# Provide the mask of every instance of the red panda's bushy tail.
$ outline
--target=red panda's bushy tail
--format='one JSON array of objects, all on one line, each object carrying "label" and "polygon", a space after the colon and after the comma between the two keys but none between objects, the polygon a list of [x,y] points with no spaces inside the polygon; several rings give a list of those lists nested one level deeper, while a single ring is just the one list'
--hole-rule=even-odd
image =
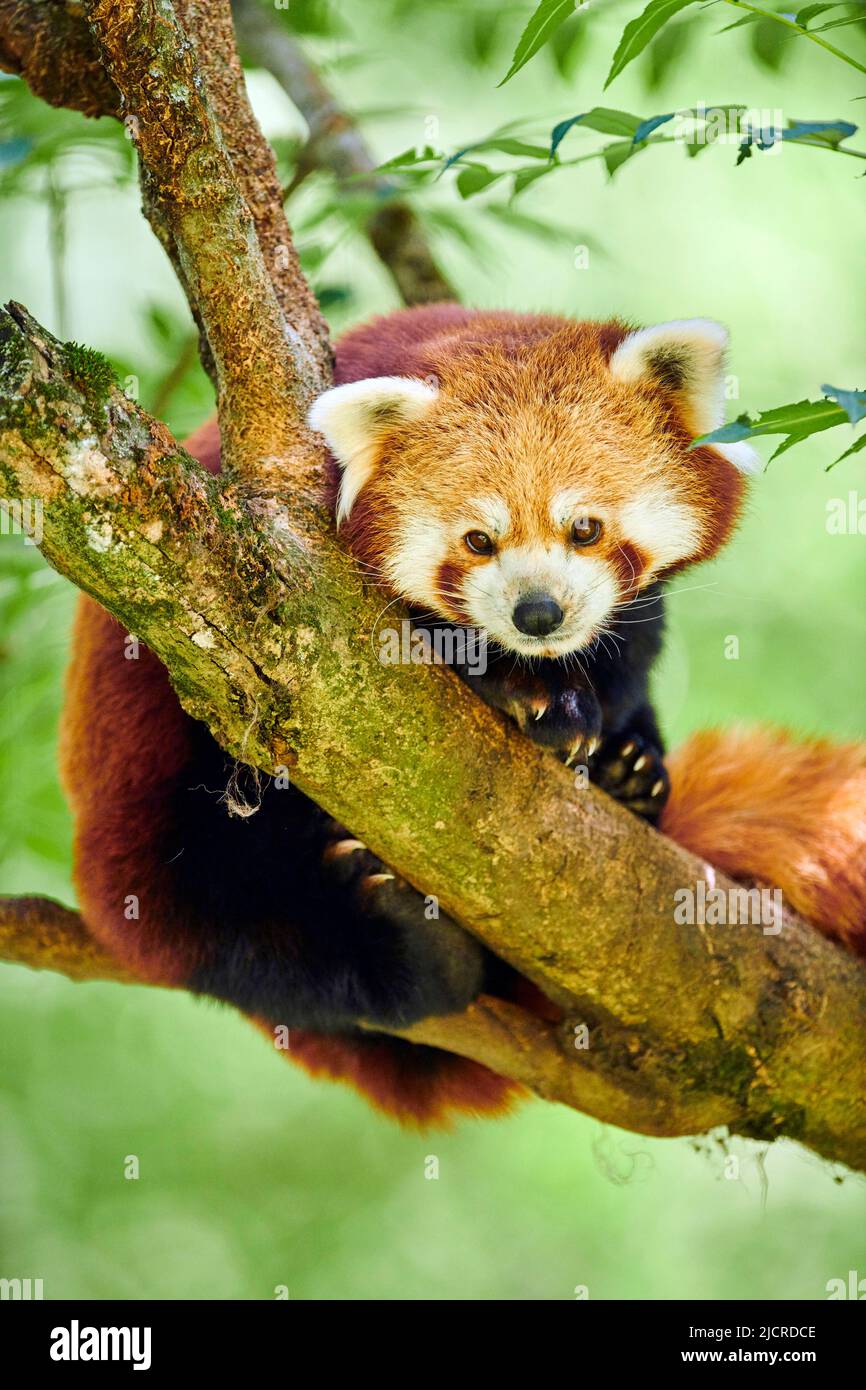
[{"label": "red panda's bushy tail", "polygon": [[866,745],[795,739],[779,730],[737,728],[726,731],[702,731],[693,735],[666,760],[671,778],[671,792],[659,828],[674,840],[735,879],[780,889],[786,905],[821,930],[861,954],[866,954]]}]

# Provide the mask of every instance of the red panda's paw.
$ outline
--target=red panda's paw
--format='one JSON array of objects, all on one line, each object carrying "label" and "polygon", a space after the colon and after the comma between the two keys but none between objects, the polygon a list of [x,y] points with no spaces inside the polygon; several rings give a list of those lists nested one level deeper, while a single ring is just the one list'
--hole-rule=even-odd
[{"label": "red panda's paw", "polygon": [[484,989],[486,970],[486,954],[480,943],[444,913],[440,913],[435,898],[425,897],[403,880],[386,871],[366,877],[359,882],[360,902],[372,931],[384,930],[392,939],[398,964],[381,1009],[364,1021],[388,1027],[404,1027],[428,1017],[462,1012]]},{"label": "red panda's paw", "polygon": [[329,837],[322,854],[322,864],[330,880],[341,888],[350,889],[357,888],[366,877],[379,873],[384,867],[381,861],[360,841],[353,837],[344,827],[332,822],[329,828]]},{"label": "red panda's paw", "polygon": [[552,751],[569,767],[591,760],[600,745],[602,732],[602,709],[594,692],[575,686],[568,686],[551,692],[545,707],[526,726],[524,731],[532,741]]},{"label": "red panda's paw", "polygon": [[580,684],[575,673],[558,662],[548,661],[533,670],[515,667],[512,662],[500,660],[490,664],[481,675],[464,669],[459,673],[469,686],[488,704],[506,713],[531,740],[554,753],[569,765],[590,758],[600,743],[602,727],[602,708],[594,691]]},{"label": "red panda's paw", "polygon": [[365,846],[334,821],[321,861],[329,877],[345,895],[346,911],[360,916],[359,929],[375,934],[380,964],[369,985],[370,1005],[364,1021],[390,1028],[406,1027],[426,1017],[462,1012],[484,988],[486,955],[479,943],[441,911],[435,898],[422,895],[392,871]]},{"label": "red panda's paw", "polygon": [[590,770],[591,779],[597,786],[634,813],[652,823],[657,821],[668,798],[670,784],[661,749],[638,733],[620,735],[605,740]]}]

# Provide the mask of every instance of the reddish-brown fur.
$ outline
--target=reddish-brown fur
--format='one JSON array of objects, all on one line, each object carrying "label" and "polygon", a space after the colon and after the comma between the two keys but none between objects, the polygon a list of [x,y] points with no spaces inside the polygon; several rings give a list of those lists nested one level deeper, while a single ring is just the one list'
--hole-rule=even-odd
[{"label": "reddish-brown fur", "polygon": [[[60,768],[64,788],[75,819],[75,877],[81,909],[90,930],[110,951],[114,946],[114,923],[150,897],[167,900],[160,886],[165,872],[150,835],[136,834],[136,821],[149,830],[168,798],[175,778],[188,760],[190,723],[172,690],[163,665],[143,646],[135,659],[125,659],[128,638],[124,629],[91,599],[81,595],[76,615],[60,742]],[[163,949],[163,935],[149,941],[144,923],[130,917],[128,964],[147,978],[171,984],[184,984],[194,963],[194,941],[179,930],[175,939],[189,945],[189,954]],[[94,721],[96,708],[103,717]]]},{"label": "reddish-brown fur", "polygon": [[660,826],[670,837],[740,881],[779,888],[788,907],[858,953],[866,954],[866,746],[859,744],[837,745],[825,740],[796,741],[778,730],[728,730],[697,732],[667,760],[673,786]]},{"label": "reddish-brown fur", "polygon": [[[780,888],[787,903],[825,932],[866,953],[866,749],[796,742],[778,733],[699,733],[671,758],[672,793],[661,825],[669,835],[736,878]],[[111,927],[122,907],[116,895],[160,896],[162,865],[157,853],[144,863],[135,849],[135,819],[148,824],[159,814],[160,798],[188,757],[190,727],[157,660],[142,649],[134,663],[123,660],[124,631],[90,600],[82,597],[77,618],[61,749],[63,777],[76,819],[76,876],[82,910],[95,935],[111,946]],[[337,384],[388,374],[435,376],[457,405],[448,428],[464,431],[484,419],[493,430],[501,401],[518,399],[527,371],[555,392],[581,383],[586,407],[597,410],[600,392],[611,401],[604,364],[629,330],[622,324],[573,324],[543,316],[475,314],[455,306],[435,306],[371,324],[344,337],[338,351]],[[456,1113],[501,1113],[523,1092],[519,1086],[468,1060],[397,1040],[293,1032],[290,1056],[312,1073],[349,1081],[382,1109],[412,1124],[446,1123]],[[622,488],[627,487],[627,440],[662,431],[684,449],[689,434],[664,392],[632,388],[617,395],[615,431],[624,442]],[[703,543],[702,555],[716,549],[727,537],[740,505],[743,483],[713,449],[693,452],[689,492],[696,508],[723,500],[721,524]],[[360,558],[380,562],[394,517],[386,461],[380,481],[365,487],[346,527],[346,541]],[[144,978],[182,984],[195,964],[197,944],[179,920],[173,936],[185,946],[170,955],[130,932],[130,951]],[[212,420],[188,440],[189,450],[213,473],[219,470],[219,430]],[[618,560],[625,588],[647,563],[637,547],[624,548]],[[91,713],[96,706],[113,716],[98,727],[123,730],[123,741],[94,729]],[[543,1014],[551,1007],[527,986],[523,1001]],[[329,461],[326,486],[333,504],[339,482],[335,463]],[[443,566],[439,578],[444,598],[457,576]],[[104,808],[118,804],[117,787],[122,787],[122,818]],[[418,322],[431,331],[419,345]],[[424,448],[415,440],[420,466]]]},{"label": "reddish-brown fur", "polygon": [[[726,542],[735,526],[746,488],[743,476],[712,448],[688,449],[692,437],[676,399],[659,382],[621,383],[610,378],[609,357],[632,329],[624,323],[577,322],[552,316],[473,311],[454,305],[434,305],[375,320],[344,335],[338,346],[336,384],[396,374],[434,381],[443,403],[419,426],[399,423],[384,438],[374,474],[364,486],[342,531],[349,548],[372,568],[379,569],[393,547],[398,515],[411,513],[416,498],[422,494],[426,513],[449,515],[457,498],[485,489],[485,481],[503,474],[514,495],[512,543],[528,540],[537,526],[549,532],[546,484],[591,476],[599,500],[615,505],[638,494],[642,482],[656,480],[663,464],[676,493],[705,523],[699,543],[687,559],[668,568],[667,573],[711,557]],[[624,538],[606,535],[596,552],[622,568],[619,547]],[[340,473],[332,460],[329,475],[330,498],[335,502]],[[510,460],[513,470],[501,469],[502,460]],[[648,557],[639,556],[641,576]],[[464,552],[457,563],[468,566]]]}]

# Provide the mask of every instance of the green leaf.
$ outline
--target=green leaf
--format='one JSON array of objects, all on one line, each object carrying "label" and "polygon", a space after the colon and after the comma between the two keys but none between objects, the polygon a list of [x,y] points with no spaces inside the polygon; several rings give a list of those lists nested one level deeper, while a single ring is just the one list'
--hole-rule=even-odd
[{"label": "green leaf", "polygon": [[611,179],[622,164],[638,152],[638,147],[631,141],[613,142],[603,148],[602,155],[608,174]]},{"label": "green leaf", "polygon": [[567,19],[555,32],[550,43],[550,53],[559,76],[565,80],[570,80],[575,72],[588,38],[589,28],[584,14],[575,14]]},{"label": "green leaf", "polygon": [[790,40],[797,37],[796,32],[786,28],[770,18],[763,18],[751,31],[751,49],[759,64],[771,72],[777,72],[793,51]]},{"label": "green leaf", "polygon": [[[523,232],[549,242],[566,241],[570,243],[575,240],[575,234],[572,228],[549,222],[518,211],[511,204],[490,202],[485,205],[485,212],[517,231]],[[591,238],[581,233],[578,239],[593,249],[597,249]]]},{"label": "green leaf", "polygon": [[767,16],[762,13],[752,12],[745,15],[718,31],[719,34],[731,31],[737,28],[764,22]]},{"label": "green leaf", "polygon": [[673,119],[677,112],[672,112],[661,115],[653,116],[642,121],[635,132],[633,138],[635,144],[645,139],[659,127]]},{"label": "green leaf", "polygon": [[515,49],[510,69],[498,85],[502,86],[512,78],[539,50],[575,10],[574,0],[542,0],[526,25]]},{"label": "green leaf", "polygon": [[393,157],[378,167],[377,172],[406,168],[422,163],[437,162],[441,156],[428,144],[420,153],[417,148],[412,147]]},{"label": "green leaf", "polygon": [[516,138],[493,138],[473,147],[474,150],[481,151],[491,150],[523,157],[541,159],[548,159],[549,153],[547,146],[536,145]]},{"label": "green leaf", "polygon": [[543,166],[529,166],[515,172],[512,196],[517,196],[539,179],[553,172],[557,166],[549,163]]},{"label": "green leaf", "polygon": [[[682,118],[691,117],[703,120],[706,127],[708,118],[714,120],[720,112],[729,117],[731,112],[743,113],[747,108],[742,103],[728,103],[709,106],[704,105],[642,119],[633,135],[635,143],[647,139],[657,128],[678,116]],[[692,142],[697,146],[705,146],[712,141],[696,139]],[[739,128],[739,118],[736,126]]]},{"label": "green leaf", "polygon": [[849,421],[847,413],[841,406],[826,399],[818,401],[806,400],[761,412],[755,420],[745,413],[734,421],[694,440],[689,448],[695,448],[705,444],[734,442],[766,435],[785,435],[786,437],[772,455],[772,460],[811,435]]},{"label": "green leaf", "polygon": [[682,22],[666,26],[651,42],[646,53],[647,84],[651,92],[660,88],[689,48],[689,41],[692,34],[691,18]]},{"label": "green leaf", "polygon": [[817,34],[840,27],[845,27],[855,24],[862,24],[865,16],[861,13],[854,15],[835,19],[808,31],[808,32]]},{"label": "green leaf", "polygon": [[864,432],[855,442],[827,467],[827,471],[846,458],[866,448],[866,432]]},{"label": "green leaf", "polygon": [[650,41],[672,17],[694,2],[694,0],[651,0],[642,14],[626,25],[614,56],[609,74],[605,84],[605,89],[614,80],[633,59],[639,55]]},{"label": "green leaf", "polygon": [[456,180],[457,189],[463,199],[469,198],[479,193],[505,175],[503,171],[496,172],[481,164],[470,164],[461,168]]},{"label": "green leaf", "polygon": [[807,27],[810,20],[818,15],[832,8],[837,8],[841,0],[833,0],[833,3],[814,3],[808,5],[795,14],[795,23],[804,28]]},{"label": "green leaf", "polygon": [[820,387],[825,396],[835,401],[847,414],[852,425],[858,424],[860,420],[866,417],[866,391],[835,388],[826,384]]},{"label": "green leaf", "polygon": [[494,151],[510,154],[520,157],[526,157],[546,160],[549,156],[548,150],[545,146],[534,145],[516,138],[496,135],[461,148],[446,159],[441,172],[445,173],[453,166],[464,161],[466,154],[479,153]]},{"label": "green leaf", "polygon": [[844,139],[848,139],[856,133],[857,125],[841,120],[830,122],[813,122],[792,120],[790,124],[781,134],[782,140],[800,143],[822,144],[837,148]]},{"label": "green leaf", "polygon": [[549,158],[553,158],[568,131],[576,125],[582,125],[596,132],[624,137],[633,137],[641,122],[640,118],[629,113],[609,108],[596,107],[589,111],[565,120],[557,124],[552,131]]},{"label": "green leaf", "polygon": [[466,42],[471,60],[477,65],[482,66],[489,64],[492,60],[497,46],[502,18],[502,13],[498,10],[479,10],[468,14],[466,22]]},{"label": "green leaf", "polygon": [[486,253],[484,239],[480,234],[474,219],[471,225],[467,225],[467,219],[462,211],[451,212],[448,208],[426,208],[422,206],[416,209],[416,213],[425,227],[435,233],[446,234],[458,241],[476,257]]}]

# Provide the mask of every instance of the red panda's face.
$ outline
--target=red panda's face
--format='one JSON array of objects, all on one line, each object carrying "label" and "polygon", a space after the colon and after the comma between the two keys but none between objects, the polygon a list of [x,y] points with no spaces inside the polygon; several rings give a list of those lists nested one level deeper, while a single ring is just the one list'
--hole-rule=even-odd
[{"label": "red panda's face", "polygon": [[391,591],[432,614],[481,629],[501,646],[522,656],[560,657],[588,646],[615,618],[617,609],[657,578],[712,553],[723,543],[735,519],[750,458],[742,448],[688,450],[691,438],[718,425],[724,329],[699,321],[629,334],[608,360],[599,349],[575,352],[547,342],[519,356],[494,351],[443,361],[434,381],[395,377],[375,378],[338,387],[316,401],[310,416],[343,468],[338,515],[352,550]]}]

